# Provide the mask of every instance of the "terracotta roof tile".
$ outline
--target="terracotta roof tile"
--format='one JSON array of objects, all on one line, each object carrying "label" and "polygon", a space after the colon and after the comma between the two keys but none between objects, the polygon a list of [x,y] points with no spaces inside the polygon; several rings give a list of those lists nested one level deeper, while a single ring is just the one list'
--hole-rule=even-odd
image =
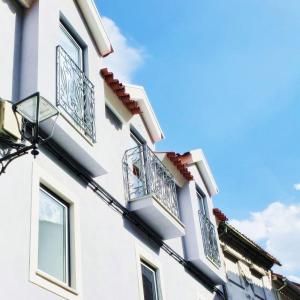
[{"label": "terracotta roof tile", "polygon": [[228,221],[228,219],[226,215],[219,209],[218,208],[214,208],[213,211],[214,214],[219,221],[223,222]]},{"label": "terracotta roof tile", "polygon": [[193,177],[189,170],[188,170],[186,166],[186,162],[184,158],[185,154],[182,155],[174,152],[167,152],[167,156],[177,169],[178,169],[185,179],[189,181],[193,180]]},{"label": "terracotta roof tile", "polygon": [[111,72],[109,72],[107,68],[100,69],[100,73],[107,85],[111,88],[114,93],[118,98],[132,114],[141,114],[141,110],[139,106],[137,101],[131,99],[130,94],[126,93],[125,88],[125,87],[118,79],[114,78],[114,74]]}]

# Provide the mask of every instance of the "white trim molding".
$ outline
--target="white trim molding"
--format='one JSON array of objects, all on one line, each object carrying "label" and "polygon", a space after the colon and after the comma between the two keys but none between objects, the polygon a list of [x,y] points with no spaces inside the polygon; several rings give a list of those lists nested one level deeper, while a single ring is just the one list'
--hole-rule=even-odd
[{"label": "white trim molding", "polygon": [[[111,43],[103,25],[99,12],[93,0],[77,0],[78,5],[83,15],[91,33],[101,56],[104,57],[112,53],[113,49]],[[35,1],[36,0],[18,0],[20,4],[26,8],[30,8]]]},{"label": "white trim molding", "polygon": [[156,270],[157,283],[159,298],[159,300],[163,300],[166,299],[165,297],[163,281],[163,274],[161,266],[157,258],[154,254],[151,253],[140,245],[141,244],[136,244],[135,249],[136,247],[136,258],[137,270],[138,284],[139,290],[140,300],[144,300],[143,282],[142,275],[141,261],[145,262]]},{"label": "white trim molding", "polygon": [[[47,171],[40,166],[37,161],[33,161],[32,184],[31,220],[30,262],[30,273],[29,275],[30,281],[45,289],[58,295],[70,300],[77,299],[75,300],[82,299],[81,294],[81,266],[80,259],[81,255],[80,246],[79,228],[80,224],[78,210],[78,202],[79,200],[76,195],[65,187],[63,178],[59,178],[58,174],[56,174],[55,178]],[[71,269],[70,273],[71,277],[71,286],[38,269],[38,247],[39,213],[39,192],[41,184],[43,185],[67,203],[69,204],[70,216],[70,265]]]},{"label": "white trim molding", "polygon": [[84,16],[87,23],[92,34],[96,44],[102,57],[104,57],[112,53],[113,49],[107,34],[102,23],[100,15],[98,10],[93,0],[77,0],[77,2]]},{"label": "white trim molding", "polygon": [[163,139],[164,139],[164,135],[157,118],[151,105],[145,90],[144,87],[136,85],[126,84],[125,86],[127,93],[129,93],[132,99],[133,100],[137,101],[142,112],[141,115],[147,127],[154,142],[157,142]]},{"label": "white trim molding", "polygon": [[211,196],[217,195],[219,191],[215,180],[213,176],[210,168],[203,151],[202,149],[198,149],[190,151],[190,153],[192,157],[192,163],[196,164],[201,174]]}]

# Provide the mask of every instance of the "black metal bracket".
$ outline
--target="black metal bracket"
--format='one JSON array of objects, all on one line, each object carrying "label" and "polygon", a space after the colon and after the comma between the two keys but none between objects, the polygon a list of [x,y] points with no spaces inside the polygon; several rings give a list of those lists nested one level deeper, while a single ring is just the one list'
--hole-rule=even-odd
[{"label": "black metal bracket", "polygon": [[21,147],[21,148],[5,156],[0,159],[0,174],[1,176],[4,172],[5,173],[7,167],[13,160],[26,154],[28,154],[29,149],[30,150],[35,151],[37,147],[35,144],[31,144],[33,145],[27,146]]}]

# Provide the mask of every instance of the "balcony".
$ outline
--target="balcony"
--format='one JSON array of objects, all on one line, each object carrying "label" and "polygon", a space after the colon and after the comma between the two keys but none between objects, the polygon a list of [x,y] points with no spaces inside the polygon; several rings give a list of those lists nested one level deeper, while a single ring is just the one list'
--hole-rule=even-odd
[{"label": "balcony", "polygon": [[219,268],[221,264],[219,252],[218,247],[217,238],[215,228],[213,224],[206,215],[205,215],[200,211],[198,212],[199,216],[201,229],[203,244],[204,252],[207,258]]},{"label": "balcony", "polygon": [[180,220],[177,198],[176,185],[173,177],[154,153],[146,145],[142,145],[126,151],[123,160],[124,181],[127,200],[130,209],[143,219],[148,224],[164,239],[168,239],[181,236],[185,234],[184,226]]},{"label": "balcony", "polygon": [[61,46],[57,46],[57,81],[56,96],[57,106],[62,107],[64,111],[71,119],[75,124],[78,130],[94,143],[96,142],[95,119],[95,107],[94,86],[85,75],[84,73],[70,57]]},{"label": "balcony", "polygon": [[107,173],[98,147],[96,143],[95,116],[95,105],[94,86],[80,69],[64,50],[61,46],[57,46],[56,51],[56,61],[53,62],[56,67],[56,79],[55,83],[56,91],[56,104],[61,113],[55,125],[54,132],[52,121],[46,121],[41,124],[41,129],[45,134],[45,136],[51,136],[51,142],[54,142],[64,156],[66,156],[70,161],[84,170],[89,175],[93,177],[97,177]]}]

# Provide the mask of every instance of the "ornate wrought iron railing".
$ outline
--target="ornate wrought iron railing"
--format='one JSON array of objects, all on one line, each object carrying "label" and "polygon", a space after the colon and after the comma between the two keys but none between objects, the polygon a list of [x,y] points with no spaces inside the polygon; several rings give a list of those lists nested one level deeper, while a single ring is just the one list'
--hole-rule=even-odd
[{"label": "ornate wrought iron railing", "polygon": [[221,263],[220,258],[217,241],[217,239],[215,227],[213,224],[206,215],[205,215],[200,211],[199,210],[199,215],[201,228],[204,251],[207,258],[213,262],[216,266],[220,267]]},{"label": "ornate wrought iron railing", "polygon": [[133,200],[143,196],[152,194],[172,215],[179,219],[179,213],[176,189],[176,185],[173,177],[155,154],[150,149],[147,145],[142,145],[137,147],[127,150],[123,158],[123,165],[124,181],[126,192],[127,200]]},{"label": "ornate wrought iron railing", "polygon": [[57,46],[56,54],[57,64],[56,97],[57,105],[62,107],[64,110],[74,121],[87,136],[94,142],[96,141],[95,120],[95,107],[94,86],[85,75],[84,73],[64,50],[61,46]]}]

